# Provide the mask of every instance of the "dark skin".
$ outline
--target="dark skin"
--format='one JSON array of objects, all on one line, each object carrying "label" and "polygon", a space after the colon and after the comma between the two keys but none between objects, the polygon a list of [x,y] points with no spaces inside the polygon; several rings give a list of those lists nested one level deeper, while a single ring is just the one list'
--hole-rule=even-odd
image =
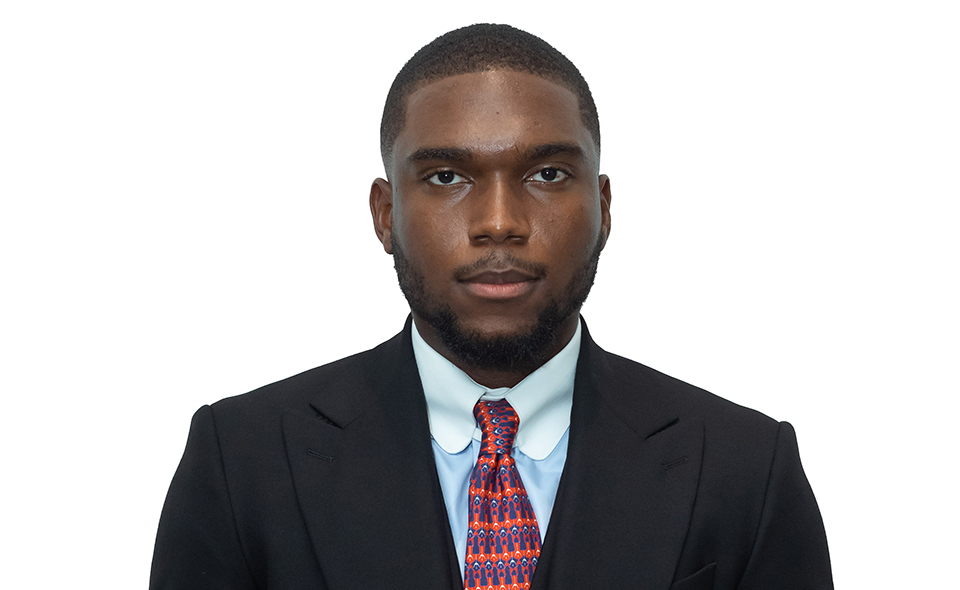
[{"label": "dark skin", "polygon": [[[528,332],[548,303],[562,299],[566,289],[597,247],[605,245],[610,229],[610,179],[598,173],[599,155],[592,137],[581,121],[576,95],[565,87],[532,74],[501,70],[450,76],[423,86],[408,96],[404,129],[398,137],[386,166],[389,180],[377,178],[370,189],[370,205],[376,233],[386,252],[393,254],[391,237],[398,243],[412,267],[421,275],[431,300],[446,305],[457,314],[464,330],[486,337]],[[417,329],[427,343],[479,383],[491,387],[513,387],[532,371],[472,367],[446,348],[436,330],[414,312]],[[577,329],[578,312],[563,319],[555,341],[544,358],[550,359],[568,343]]]}]

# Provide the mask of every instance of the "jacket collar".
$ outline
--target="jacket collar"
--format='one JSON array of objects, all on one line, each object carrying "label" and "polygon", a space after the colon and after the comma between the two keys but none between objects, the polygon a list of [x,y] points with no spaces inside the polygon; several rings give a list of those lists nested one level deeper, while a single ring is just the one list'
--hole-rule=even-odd
[{"label": "jacket collar", "polygon": [[[287,414],[283,423],[287,454],[302,511],[319,562],[330,587],[426,587],[435,579],[437,587],[462,588],[461,576],[432,453],[426,404],[412,349],[409,320],[402,333],[372,351],[341,361],[354,364],[349,371],[332,372],[322,390],[310,394],[311,416]],[[668,587],[677,564],[696,495],[704,432],[700,421],[682,418],[657,372],[604,351],[593,342],[584,323],[575,383],[568,454],[532,590],[596,587]]]},{"label": "jacket collar", "polygon": [[371,351],[338,362],[327,373],[328,377],[308,396],[311,413],[291,412],[283,416],[283,431],[288,461],[301,510],[323,577],[329,588],[397,588],[412,587],[462,588],[461,577],[433,457],[424,398],[411,346],[409,321],[402,333]]},{"label": "jacket collar", "polygon": [[699,420],[683,418],[658,373],[636,363],[608,353],[595,344],[585,327],[580,359],[578,365],[567,458],[532,590],[578,588],[669,587],[678,562],[689,525],[699,480],[704,428]]}]

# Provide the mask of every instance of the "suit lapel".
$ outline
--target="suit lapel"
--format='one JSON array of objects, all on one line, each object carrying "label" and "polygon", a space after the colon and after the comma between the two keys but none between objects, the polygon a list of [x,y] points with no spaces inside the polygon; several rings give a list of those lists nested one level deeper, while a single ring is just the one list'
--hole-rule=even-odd
[{"label": "suit lapel", "polygon": [[425,403],[410,340],[409,323],[401,334],[366,356],[366,367],[353,367],[352,373],[362,373],[355,383],[333,382],[311,400],[312,412],[284,415],[283,425],[287,454],[300,507],[328,588],[450,588],[463,587],[431,447]]},{"label": "suit lapel", "polygon": [[576,588],[668,588],[679,558],[696,494],[702,453],[703,429],[700,421],[681,419],[672,406],[669,394],[638,370],[636,364],[603,351],[593,343],[585,329],[575,386],[568,454],[538,567],[533,582],[533,590]]},{"label": "suit lapel", "polygon": [[[368,587],[462,588],[461,576],[432,453],[425,403],[410,340],[408,324],[400,335],[365,356],[363,366],[337,373],[314,395],[308,409],[284,415],[283,425],[287,456],[302,514],[327,585],[330,589]],[[568,455],[532,590],[603,587],[662,588],[671,582],[689,524],[699,476],[703,438],[702,423],[679,416],[668,393],[635,364],[600,350],[585,331],[575,385]]]}]

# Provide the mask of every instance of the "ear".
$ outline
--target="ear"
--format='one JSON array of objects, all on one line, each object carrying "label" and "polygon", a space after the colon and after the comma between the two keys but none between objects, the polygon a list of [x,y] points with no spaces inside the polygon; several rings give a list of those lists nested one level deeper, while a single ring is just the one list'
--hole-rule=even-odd
[{"label": "ear", "polygon": [[602,243],[601,248],[606,244],[611,228],[611,217],[610,213],[611,195],[611,186],[609,176],[602,174],[598,177],[601,212],[601,239]]},{"label": "ear", "polygon": [[378,177],[371,185],[369,200],[371,213],[376,234],[386,253],[392,254],[391,238],[392,232],[393,192],[392,187],[388,181]]}]

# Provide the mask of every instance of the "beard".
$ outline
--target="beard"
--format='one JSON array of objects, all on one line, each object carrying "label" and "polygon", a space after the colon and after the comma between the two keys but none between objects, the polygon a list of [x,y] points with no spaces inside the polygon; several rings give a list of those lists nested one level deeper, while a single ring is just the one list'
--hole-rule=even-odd
[{"label": "beard", "polygon": [[[576,271],[558,298],[551,301],[541,310],[532,326],[527,330],[508,335],[485,336],[479,332],[465,330],[460,319],[451,307],[430,294],[426,288],[423,274],[411,265],[395,237],[391,234],[391,244],[400,287],[412,311],[435,330],[446,348],[464,364],[481,369],[488,369],[531,372],[549,360],[548,356],[554,349],[562,323],[580,310],[588,295],[594,281],[602,248],[602,239],[598,239],[593,251],[585,264]],[[466,274],[471,268],[496,262],[505,267],[509,265],[532,271],[541,276],[548,270],[545,266],[528,262],[508,254],[492,253],[476,263],[456,270],[454,276]]]}]

